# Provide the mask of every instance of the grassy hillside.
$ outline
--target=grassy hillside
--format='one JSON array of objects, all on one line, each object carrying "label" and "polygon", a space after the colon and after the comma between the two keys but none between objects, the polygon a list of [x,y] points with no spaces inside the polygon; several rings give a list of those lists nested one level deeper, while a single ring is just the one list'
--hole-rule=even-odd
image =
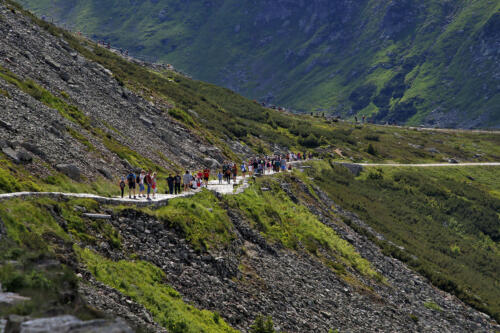
[{"label": "grassy hillside", "polygon": [[198,78],[231,88],[249,97],[266,100],[302,111],[324,111],[349,117],[355,114],[370,116],[376,121],[466,127],[498,127],[500,123],[498,108],[500,95],[498,90],[499,58],[495,45],[499,37],[500,1],[461,1],[445,2],[434,0],[419,1],[407,0],[399,2],[366,0],[354,2],[317,0],[307,5],[298,1],[257,2],[241,5],[231,1],[214,1],[208,4],[200,1],[178,3],[168,0],[127,4],[118,1],[70,0],[20,0],[23,4],[40,15],[46,15],[98,39],[109,41],[114,45],[128,49],[135,54],[153,56],[192,74]]},{"label": "grassy hillside", "polygon": [[[367,168],[357,179],[344,167],[332,165],[325,161],[313,163],[313,169],[306,169],[307,177],[314,177],[316,183],[331,196],[340,207],[355,212],[367,225],[383,235],[386,241],[370,237],[384,249],[385,253],[405,261],[439,287],[455,294],[463,300],[492,315],[498,320],[500,316],[500,287],[498,278],[500,270],[500,218],[498,214],[500,207],[498,168],[491,167],[426,169],[418,168],[402,169],[385,167],[381,168]],[[366,233],[366,229],[347,219],[346,223],[356,228],[359,232]],[[396,246],[389,244],[387,240],[393,242]]]},{"label": "grassy hillside", "polygon": [[[332,156],[341,161],[350,161],[441,162],[454,158],[464,161],[500,161],[500,136],[496,134],[460,132],[431,132],[392,127],[367,125],[363,126],[340,122],[335,122],[318,117],[292,115],[265,108],[227,89],[187,78],[174,72],[163,69],[155,69],[131,62],[80,36],[64,31],[31,15],[33,21],[54,35],[63,38],[83,56],[102,65],[110,70],[118,82],[168,111],[170,115],[225,153],[228,158],[235,160],[242,158],[229,149],[229,142],[238,142],[258,153],[270,153],[283,148],[295,151],[312,151],[318,156]],[[162,178],[167,171],[181,171],[183,166],[173,165],[167,160],[155,162],[119,142],[112,131],[106,131],[89,126],[91,120],[69,100],[33,81],[28,78],[22,79],[0,66],[0,78],[55,110],[100,142],[112,153],[137,165],[157,170]],[[113,193],[110,183],[101,178],[92,185],[82,187],[55,171],[47,178],[30,177],[25,167],[10,163],[6,157],[1,157],[5,161],[0,168],[0,190],[4,192],[24,190],[59,189],[66,191],[95,192],[106,195]],[[90,152],[94,148],[87,138],[73,129],[69,134],[87,146]],[[22,9],[11,2],[12,8]],[[17,181],[13,181],[8,177],[14,177]]]}]

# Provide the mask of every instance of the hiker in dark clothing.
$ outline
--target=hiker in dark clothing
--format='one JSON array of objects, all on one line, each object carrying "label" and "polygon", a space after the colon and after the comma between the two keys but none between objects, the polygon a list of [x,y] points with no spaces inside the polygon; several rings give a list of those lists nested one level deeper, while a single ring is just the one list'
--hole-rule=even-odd
[{"label": "hiker in dark clothing", "polygon": [[175,178],[170,174],[168,178],[167,177],[168,191],[169,194],[173,194],[174,192],[174,186]]},{"label": "hiker in dark clothing", "polygon": [[177,173],[175,177],[174,178],[174,190],[176,195],[179,194],[181,194],[181,187],[182,177]]},{"label": "hiker in dark clothing", "polygon": [[231,168],[229,164],[227,167],[226,165],[225,177],[228,184],[231,184]]},{"label": "hiker in dark clothing", "polygon": [[236,183],[237,177],[237,169],[238,169],[236,164],[234,164],[232,168],[232,172],[233,182]]},{"label": "hiker in dark clothing", "polygon": [[122,176],[119,183],[119,186],[121,190],[121,198],[125,197],[124,196],[124,192],[126,185],[125,181],[125,177]]},{"label": "hiker in dark clothing", "polygon": [[135,200],[136,198],[136,176],[133,171],[130,171],[129,175],[127,177],[127,182],[129,190],[129,199],[131,199],[132,197],[132,191],[133,193],[133,197]]}]

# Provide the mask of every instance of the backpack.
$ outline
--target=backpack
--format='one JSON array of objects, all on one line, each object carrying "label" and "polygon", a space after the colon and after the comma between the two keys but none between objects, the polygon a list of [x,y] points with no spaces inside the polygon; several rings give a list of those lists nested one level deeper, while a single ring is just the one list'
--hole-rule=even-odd
[{"label": "backpack", "polygon": [[136,179],[136,183],[140,184],[140,175],[137,175]]},{"label": "backpack", "polygon": [[122,181],[120,181],[120,188],[125,188],[125,183],[122,179]]},{"label": "backpack", "polygon": [[127,176],[127,181],[130,183],[134,183],[135,181],[134,173],[133,175],[132,173]]}]

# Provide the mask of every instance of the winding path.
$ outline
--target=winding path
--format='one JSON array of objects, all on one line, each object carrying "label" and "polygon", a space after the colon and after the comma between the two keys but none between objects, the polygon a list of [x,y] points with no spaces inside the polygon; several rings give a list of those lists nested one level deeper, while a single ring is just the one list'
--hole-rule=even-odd
[{"label": "winding path", "polygon": [[[84,193],[43,192],[20,192],[0,194],[0,201],[5,200],[19,198],[28,198],[47,197],[56,199],[65,198],[76,198],[91,199],[104,204],[133,204],[137,206],[163,206],[167,204],[169,200],[181,197],[190,197],[200,192],[200,189],[181,193],[178,195],[162,194],[158,193],[154,199],[148,201],[144,198],[136,199],[129,199],[127,194],[124,198],[118,197],[105,197],[94,194]],[[500,162],[468,163],[434,163],[422,164],[374,163],[346,163],[338,162],[342,164],[356,165],[364,167],[450,167],[473,166],[500,166]],[[208,190],[221,194],[229,195],[238,194],[244,191],[249,185],[248,181],[249,177],[244,178],[238,175],[236,183],[228,184],[224,182],[221,184],[216,180],[209,181]],[[293,165],[302,164],[304,161],[291,162]],[[269,176],[276,173],[271,172],[264,175]]]}]

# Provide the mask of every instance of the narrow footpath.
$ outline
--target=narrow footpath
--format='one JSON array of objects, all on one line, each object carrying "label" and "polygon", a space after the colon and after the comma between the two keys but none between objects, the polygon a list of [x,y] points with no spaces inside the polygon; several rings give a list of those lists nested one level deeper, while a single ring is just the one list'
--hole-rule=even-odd
[{"label": "narrow footpath", "polygon": [[[118,196],[114,197],[105,197],[94,194],[86,193],[41,192],[20,192],[0,194],[0,201],[17,198],[42,197],[47,197],[56,199],[61,198],[77,198],[92,199],[100,203],[107,204],[134,204],[138,206],[162,206],[167,204],[169,200],[181,197],[190,197],[200,192],[202,189],[192,190],[176,195],[157,193],[155,199],[148,200],[144,198],[136,199],[132,199],[128,198],[128,189],[126,189],[126,196],[122,198]],[[500,162],[486,162],[482,163],[432,163],[422,164],[374,163],[346,163],[344,164],[357,165],[364,167],[453,167],[476,166],[500,166]],[[231,181],[231,185],[224,181],[220,185],[218,180],[210,180],[207,189],[220,194],[229,195],[241,194],[249,185],[248,181],[253,177],[246,176],[245,178],[238,176],[236,182]],[[306,161],[289,162],[293,165],[302,164]],[[271,171],[262,176],[270,176],[276,173]]]},{"label": "narrow footpath", "polygon": [[[156,193],[155,199],[148,200],[144,198],[132,199],[128,198],[128,189],[126,189],[126,195],[123,199],[119,196],[113,197],[105,197],[93,194],[85,193],[42,192],[20,192],[0,194],[0,201],[3,200],[18,198],[38,197],[61,198],[77,198],[92,199],[100,203],[107,204],[135,204],[138,206],[150,206],[148,205],[161,206],[166,205],[169,200],[181,197],[190,197],[200,192],[201,189],[187,191],[177,195]],[[229,185],[225,180],[220,185],[218,180],[210,180],[207,189],[220,194],[231,195],[242,193],[249,185],[248,181],[253,177],[248,176],[244,177],[238,176],[235,183],[232,179]],[[270,176],[275,174],[275,172],[271,171],[265,174],[264,176]]]}]

